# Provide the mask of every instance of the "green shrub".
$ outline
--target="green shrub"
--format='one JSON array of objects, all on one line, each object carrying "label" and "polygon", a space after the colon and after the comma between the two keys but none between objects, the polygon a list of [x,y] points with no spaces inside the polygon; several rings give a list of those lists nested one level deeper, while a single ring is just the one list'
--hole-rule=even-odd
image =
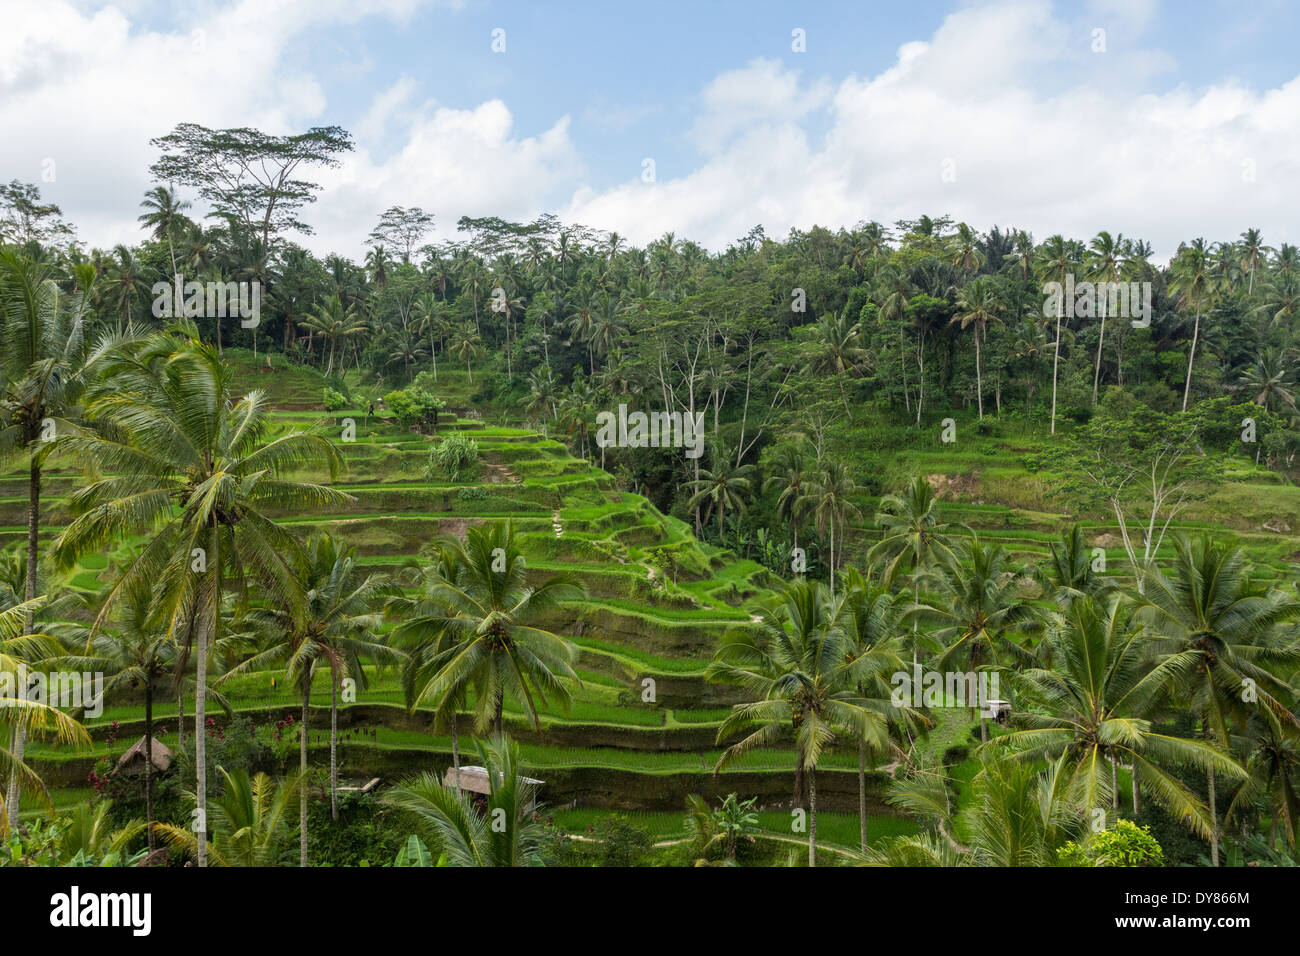
[{"label": "green shrub", "polygon": [[461,431],[452,431],[430,450],[426,477],[432,477],[441,474],[451,481],[459,481],[472,476],[477,465],[478,453],[478,443]]},{"label": "green shrub", "polygon": [[1067,866],[1110,867],[1147,867],[1162,866],[1164,862],[1163,849],[1150,832],[1150,827],[1140,827],[1128,820],[1120,819],[1110,828],[1095,834],[1081,845],[1071,841],[1062,848],[1058,857],[1060,864]]},{"label": "green shrub", "polygon": [[384,814],[377,798],[370,794],[340,793],[339,798],[339,817],[337,823],[332,819],[328,799],[312,799],[308,808],[309,860],[315,866],[356,866],[364,864],[380,866],[392,861],[405,842],[406,831],[402,822]]},{"label": "green shrub", "polygon": [[384,403],[393,413],[399,426],[406,428],[414,425],[422,428],[429,424],[436,428],[438,421],[438,413],[446,404],[444,400],[436,397],[428,390],[416,386],[407,389],[391,391],[384,396]]},{"label": "green shrub", "polygon": [[346,396],[327,386],[323,391],[323,400],[325,407],[328,411],[338,411],[347,407],[349,403]]}]

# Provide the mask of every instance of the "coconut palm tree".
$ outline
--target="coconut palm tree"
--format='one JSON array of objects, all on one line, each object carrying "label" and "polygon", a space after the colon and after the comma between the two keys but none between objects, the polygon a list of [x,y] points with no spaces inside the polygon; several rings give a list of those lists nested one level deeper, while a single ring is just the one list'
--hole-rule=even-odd
[{"label": "coconut palm tree", "polygon": [[411,368],[413,364],[417,364],[428,354],[423,341],[412,328],[394,330],[387,360],[389,365],[401,364],[404,371],[404,381],[412,381]]},{"label": "coconut palm tree", "polygon": [[1020,277],[1021,282],[1028,282],[1033,273],[1035,256],[1035,249],[1032,234],[1025,230],[1017,229],[1012,232],[1012,249],[1004,256],[1002,269]]},{"label": "coconut palm tree", "polygon": [[723,532],[723,522],[726,510],[730,508],[738,512],[744,512],[751,489],[750,475],[755,471],[752,465],[739,465],[735,463],[729,449],[715,441],[711,449],[711,469],[701,469],[701,477],[692,483],[693,496],[687,502],[687,508],[698,511],[701,505],[708,504],[708,513],[716,513],[720,539]]},{"label": "coconut palm tree", "polygon": [[416,332],[429,335],[428,349],[432,364],[433,382],[437,383],[437,348],[442,342],[450,327],[446,319],[442,317],[441,307],[432,294],[426,294],[417,298],[413,307]]},{"label": "coconut palm tree", "polygon": [[[866,561],[871,566],[883,561],[883,581],[891,585],[903,568],[910,568],[914,592],[914,604],[920,605],[920,580],[933,562],[946,560],[952,556],[952,547],[947,533],[948,525],[940,520],[938,510],[939,502],[926,476],[919,475],[914,477],[904,494],[890,494],[882,498],[875,516],[877,525],[883,529],[882,538],[867,552]],[[917,660],[916,622],[913,620],[913,662]]]},{"label": "coconut palm tree", "polygon": [[469,324],[465,323],[453,331],[449,351],[457,359],[465,362],[470,383],[473,383],[471,362],[486,355],[479,332]]},{"label": "coconut palm tree", "polygon": [[213,837],[209,846],[205,836],[186,827],[159,823],[158,829],[172,848],[206,862],[209,857],[214,865],[226,867],[268,867],[280,865],[292,834],[289,806],[303,781],[297,774],[276,782],[263,772],[252,776],[243,767],[231,772],[218,767],[225,784],[223,794],[214,801]]},{"label": "coconut palm tree", "polygon": [[153,774],[153,754],[154,732],[153,707],[156,694],[167,683],[177,661],[175,644],[156,619],[154,611],[160,606],[148,581],[135,580],[126,588],[110,627],[100,630],[90,641],[87,650],[96,665],[110,675],[104,689],[107,696],[127,689],[142,691],[144,696],[144,731],[145,753],[144,784],[149,851],[154,851]]},{"label": "coconut palm tree", "polygon": [[[1073,246],[1057,233],[1052,236],[1039,248],[1035,263],[1041,279],[1044,283],[1051,282],[1060,283],[1063,288],[1067,276],[1071,274],[1076,267],[1077,262]],[[1062,321],[1064,317],[1066,304],[1063,295],[1058,298],[1058,305],[1056,317],[1056,331],[1053,349],[1053,378],[1050,434],[1055,434],[1058,372],[1059,365]]]},{"label": "coconut palm tree", "polygon": [[846,311],[824,315],[816,325],[818,355],[814,369],[837,375],[841,373],[851,374],[858,371],[867,356],[867,350],[862,346],[860,325],[851,320]]},{"label": "coconut palm tree", "polygon": [[[0,250],[0,461],[25,456],[28,464],[28,498],[25,601],[37,597],[40,542],[42,470],[54,439],[81,430],[81,401],[100,364],[116,350],[136,340],[133,329],[122,335],[104,334],[91,341],[86,334],[92,288],[84,287],[72,297],[62,292],[51,269],[11,249]],[[6,797],[16,813],[20,797],[16,777],[10,777]],[[24,748],[23,731],[18,727],[13,740],[13,754],[21,762]]]},{"label": "coconut palm tree", "polygon": [[597,317],[601,309],[601,299],[593,293],[586,299],[574,304],[569,316],[568,327],[572,338],[586,345],[588,353],[588,376],[594,375],[594,359],[593,338],[597,322]]},{"label": "coconut palm tree", "polygon": [[779,449],[771,473],[764,479],[763,490],[770,493],[776,491],[778,495],[775,508],[777,518],[790,522],[794,549],[798,549],[799,527],[807,509],[807,498],[810,475],[807,460],[807,441],[800,435],[796,441],[782,445]]},{"label": "coconut palm tree", "polygon": [[[849,467],[841,460],[823,460],[809,484],[808,493],[808,509],[813,518],[818,535],[829,533],[830,577],[830,588],[834,591],[836,568],[842,558],[850,520],[861,515],[861,511],[852,499],[862,491],[852,478]],[[838,528],[839,533],[838,544],[836,534]]]},{"label": "coconut palm tree", "polygon": [[546,366],[538,366],[529,373],[529,400],[525,409],[532,420],[548,415],[553,420],[558,418],[558,385],[550,368]]},{"label": "coconut palm tree", "polygon": [[[401,679],[407,706],[413,714],[420,704],[419,691],[437,669],[439,657],[451,647],[458,636],[444,625],[445,605],[438,596],[448,582],[455,583],[460,577],[460,550],[451,537],[444,537],[426,551],[426,561],[412,559],[405,570],[409,576],[407,585],[418,592],[414,597],[396,593],[385,601],[384,618],[397,622],[390,635],[393,646],[403,648]],[[453,768],[459,772],[460,764],[458,714],[466,705],[466,693],[447,696],[435,706],[435,729],[450,729]]]},{"label": "coconut palm tree", "polygon": [[[1244,552],[1206,536],[1192,540],[1181,536],[1175,543],[1176,559],[1170,576],[1154,567],[1140,596],[1140,617],[1154,630],[1151,652],[1170,675],[1170,685],[1184,696],[1201,720],[1204,737],[1225,751],[1230,747],[1230,722],[1242,722],[1253,709],[1265,709],[1284,726],[1300,729],[1300,720],[1281,702],[1291,694],[1291,686],[1272,669],[1294,666],[1300,658],[1300,651],[1279,633],[1279,625],[1300,616],[1300,604],[1274,591],[1261,590],[1250,582]],[[1215,766],[1208,766],[1207,779],[1212,863],[1218,866],[1219,838]]]},{"label": "coconut palm tree", "polygon": [[1247,294],[1252,296],[1256,273],[1261,265],[1265,264],[1269,253],[1273,251],[1270,247],[1264,244],[1260,230],[1251,227],[1241,234],[1238,246],[1241,268],[1248,276],[1248,287]]},{"label": "coconut palm tree", "polygon": [[[862,854],[862,861],[868,866],[964,866],[1039,867],[1056,865],[1059,850],[1084,832],[1083,817],[1071,803],[1064,757],[1042,770],[1030,764],[982,755],[980,769],[971,783],[971,795],[959,813],[948,796],[949,783],[943,774],[919,767],[891,785],[888,801],[931,824],[938,833],[895,838]],[[968,844],[958,843],[952,834],[959,831],[966,835]]]},{"label": "coconut palm tree", "polygon": [[[1001,544],[984,544],[973,531],[969,539],[951,552],[932,572],[936,587],[936,599],[931,603],[917,606],[911,613],[935,626],[929,636],[942,648],[933,667],[939,671],[977,672],[986,667],[1014,663],[1027,664],[1032,662],[1032,654],[1014,639],[1034,622],[1034,608],[1022,591],[1022,574],[1010,566],[1010,555]],[[987,717],[980,715],[981,741],[987,740]]]},{"label": "coconut palm tree", "polygon": [[[61,659],[66,652],[60,642],[48,634],[28,633],[31,619],[47,602],[42,596],[30,601],[20,601],[0,610],[0,673],[12,678],[0,683],[0,714],[4,714],[4,722],[25,740],[28,736],[50,737],[58,744],[80,746],[90,744],[90,736],[79,722],[50,703],[34,699],[20,688],[26,687],[28,674],[39,671],[46,662]],[[0,772],[19,782],[17,786],[35,790],[46,805],[53,807],[37,773],[23,761],[23,756],[8,749],[0,739]],[[0,798],[0,838],[6,838],[17,819],[18,802],[13,797]]]},{"label": "coconut palm tree", "polygon": [[120,312],[122,319],[118,329],[120,335],[131,322],[134,305],[137,298],[148,300],[151,285],[147,280],[145,267],[137,261],[134,253],[126,246],[119,244],[114,247],[112,255],[107,261],[105,269],[101,270],[104,277],[100,284],[103,296]]},{"label": "coconut palm tree", "polygon": [[[362,575],[353,547],[345,547],[326,532],[313,535],[302,552],[294,555],[297,588],[305,597],[305,615],[287,601],[253,610],[252,620],[265,624],[271,639],[270,646],[227,671],[218,684],[238,675],[259,670],[273,663],[287,664],[287,678],[303,692],[300,730],[300,773],[307,774],[306,740],[311,690],[315,670],[326,669],[330,682],[330,790],[331,818],[337,821],[338,763],[337,759],[339,690],[345,678],[352,680],[358,690],[366,688],[369,678],[361,662],[365,659],[382,664],[399,662],[401,655],[386,644],[377,632],[381,623],[380,604],[395,591],[377,575]],[[300,793],[300,817],[305,822],[305,787]]]},{"label": "coconut palm tree", "polygon": [[1194,312],[1195,318],[1193,339],[1189,351],[1186,380],[1182,406],[1184,412],[1187,407],[1196,349],[1199,339],[1199,327],[1202,314],[1211,310],[1219,290],[1219,285],[1212,272],[1210,252],[1203,239],[1198,238],[1187,244],[1183,244],[1171,265],[1173,276],[1169,289],[1177,298],[1179,305]]},{"label": "coconut palm tree", "polygon": [[173,278],[179,274],[174,245],[174,239],[189,221],[183,212],[192,205],[187,201],[181,201],[171,187],[159,185],[147,192],[140,206],[147,211],[136,220],[150,230],[153,238],[159,241],[166,238],[171,261]]},{"label": "coconut palm tree", "polygon": [[1213,828],[1211,815],[1193,792],[1170,771],[1184,766],[1241,779],[1245,775],[1231,757],[1206,743],[1172,736],[1153,726],[1152,716],[1163,704],[1167,685],[1183,662],[1168,656],[1154,668],[1148,668],[1146,638],[1118,593],[1075,599],[1046,631],[1051,668],[1031,667],[1007,676],[1023,707],[1016,719],[1017,728],[995,739],[990,745],[994,752],[1008,752],[1028,761],[1063,759],[1071,802],[1086,814],[1109,804],[1118,811],[1117,767],[1123,763],[1137,769],[1142,788],[1172,815],[1199,834],[1209,836]]},{"label": "coconut palm tree", "polygon": [[973,326],[976,358],[978,416],[982,422],[982,386],[981,341],[989,325],[1001,325],[1001,316],[1005,308],[999,288],[991,277],[982,276],[965,285],[959,293],[957,301],[958,313],[952,318],[951,322],[960,324],[961,329]]},{"label": "coconut palm tree", "polygon": [[849,654],[849,642],[843,630],[834,622],[832,602],[824,584],[802,580],[787,584],[781,596],[763,605],[757,624],[727,631],[705,673],[709,681],[738,684],[748,690],[750,702],[736,705],[717,731],[719,745],[742,730],[750,732],[723,752],[714,771],[720,771],[755,748],[775,745],[793,732],[795,745],[795,801],[807,794],[809,866],[816,866],[816,769],[821,757],[838,736],[864,741],[868,749],[882,750],[888,744],[888,722],[877,710],[867,707],[856,686],[867,671]]},{"label": "coconut palm tree", "polygon": [[1296,385],[1295,368],[1291,357],[1285,349],[1265,348],[1256,354],[1253,364],[1241,373],[1239,383],[1253,395],[1251,401],[1269,411],[1289,411],[1293,414],[1300,414],[1296,409],[1295,394]]},{"label": "coconut palm tree", "polygon": [[330,350],[325,374],[327,377],[333,373],[336,349],[341,343],[345,347],[348,342],[364,334],[369,328],[369,323],[357,313],[355,306],[350,305],[345,307],[340,296],[336,294],[326,298],[318,310],[303,317],[299,324],[313,334],[318,335],[329,342]]},{"label": "coconut palm tree", "polygon": [[1111,583],[1094,568],[1094,559],[1084,540],[1082,526],[1076,523],[1060,533],[1058,540],[1049,544],[1049,556],[1042,566],[1035,569],[1034,573],[1044,594],[1054,598],[1059,604],[1065,604],[1080,596],[1093,593]]},{"label": "coconut palm tree", "polygon": [[[890,589],[866,579],[855,568],[849,568],[834,599],[833,619],[845,636],[847,660],[851,664],[861,706],[881,716],[888,724],[890,749],[906,757],[905,749],[898,745],[901,739],[913,740],[914,735],[930,725],[929,719],[917,709],[909,706],[895,706],[892,677],[906,670],[899,652],[902,645],[899,639],[901,604]],[[858,774],[861,848],[866,849],[867,835],[866,767],[869,748],[865,739],[860,739]],[[881,754],[873,752],[870,756],[877,759]]]},{"label": "coconut palm tree", "polygon": [[1267,276],[1261,282],[1261,294],[1255,311],[1267,317],[1273,325],[1289,325],[1300,312],[1300,278],[1280,274]]},{"label": "coconut palm tree", "polygon": [[[343,465],[338,450],[322,436],[293,432],[266,441],[270,410],[265,395],[257,390],[235,401],[232,372],[213,348],[199,342],[197,329],[189,325],[157,338],[106,368],[106,376],[85,413],[91,421],[113,423],[109,432],[59,438],[59,447],[102,475],[72,494],[68,505],[75,516],[54,543],[60,566],[68,567],[81,555],[130,533],[152,536],[106,593],[95,626],[96,631],[132,585],[142,581],[159,585],[168,634],[197,642],[195,712],[196,797],[202,818],[206,813],[205,712],[208,650],[219,639],[222,599],[228,585],[245,601],[249,577],[262,579],[272,599],[288,600],[301,611],[305,602],[293,572],[292,556],[299,544],[270,514],[303,511],[318,513],[355,501],[351,496],[317,484],[285,479],[284,473],[324,465],[333,477]],[[206,840],[198,842],[199,865],[206,865]]]},{"label": "coconut palm tree", "polygon": [[439,855],[439,865],[458,867],[517,867],[542,865],[542,845],[544,830],[533,811],[534,788],[522,775],[518,747],[513,741],[499,735],[479,750],[489,786],[485,810],[481,814],[465,791],[441,782],[434,773],[427,773],[397,785],[385,795],[384,802],[412,816],[419,833],[432,852]]},{"label": "coconut palm tree", "polygon": [[959,269],[964,276],[971,276],[986,264],[986,257],[981,248],[978,234],[967,223],[959,223],[956,232],[948,241],[952,265]]},{"label": "coconut palm tree", "polygon": [[452,577],[435,581],[427,598],[402,625],[404,636],[419,635],[442,642],[435,653],[423,657],[411,683],[414,703],[425,702],[438,707],[473,696],[477,730],[501,733],[506,696],[523,704],[534,727],[540,730],[536,699],[568,709],[572,697],[560,678],[578,680],[572,666],[577,652],[567,640],[532,623],[538,616],[556,607],[560,601],[581,596],[585,590],[566,575],[556,575],[536,586],[528,584],[526,564],[510,520],[492,522],[469,529],[464,543],[447,543],[453,554],[442,561],[445,567],[455,568]]},{"label": "coconut palm tree", "polygon": [[[590,428],[594,415],[598,395],[595,389],[582,375],[579,369],[568,389],[562,395],[558,409],[560,423],[571,433],[576,431],[578,436],[577,449],[580,457],[586,458],[588,451],[587,441]],[[602,447],[602,468],[604,463],[604,447]]]},{"label": "coconut palm tree", "polygon": [[719,865],[710,862],[709,857],[715,847],[722,846],[724,855],[720,865],[735,866],[739,841],[752,842],[761,831],[758,814],[755,810],[757,798],[741,801],[735,793],[727,794],[717,809],[712,809],[704,798],[697,794],[688,794],[685,828],[696,859],[695,866]]},{"label": "coconut palm tree", "polygon": [[1246,730],[1250,748],[1244,765],[1247,777],[1230,802],[1225,815],[1225,822],[1245,815],[1263,800],[1271,819],[1268,846],[1275,846],[1279,827],[1289,847],[1294,851],[1297,843],[1297,819],[1300,815],[1300,793],[1296,782],[1300,777],[1300,734],[1280,721],[1267,709],[1252,717]]},{"label": "coconut palm tree", "polygon": [[614,353],[627,334],[627,327],[623,317],[626,307],[617,295],[606,295],[594,319],[587,342],[594,355],[603,359]]},{"label": "coconut palm tree", "polygon": [[[1124,238],[1122,234],[1113,235],[1104,230],[1097,234],[1089,244],[1089,254],[1086,262],[1088,278],[1097,283],[1117,283],[1124,264]],[[1093,400],[1094,406],[1097,400],[1103,346],[1105,336],[1107,297],[1098,292],[1097,299],[1101,319],[1094,375]]]}]

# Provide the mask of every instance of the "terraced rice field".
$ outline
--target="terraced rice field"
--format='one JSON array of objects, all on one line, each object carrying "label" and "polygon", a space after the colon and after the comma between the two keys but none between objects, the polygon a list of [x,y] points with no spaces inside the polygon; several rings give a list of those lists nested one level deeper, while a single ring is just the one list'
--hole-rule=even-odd
[{"label": "terraced rice field", "polygon": [[[717,730],[739,691],[705,681],[704,670],[722,633],[750,626],[756,602],[771,593],[772,571],[697,541],[686,523],[663,514],[640,495],[618,490],[610,475],[570,455],[563,443],[531,428],[488,424],[450,408],[434,436],[413,434],[358,409],[327,413],[311,407],[306,389],[278,386],[276,429],[313,428],[337,438],[345,418],[356,421],[355,440],[339,444],[348,467],[333,485],[353,497],[344,508],[286,520],[300,534],[326,528],[354,546],[364,566],[397,579],[439,535],[462,535],[473,523],[508,517],[521,535],[530,570],[540,579],[565,571],[583,582],[588,597],[565,604],[544,623],[577,644],[579,682],[568,681],[575,702],[568,713],[543,705],[539,733],[518,708],[506,707],[506,723],[533,772],[546,780],[546,803],[579,823],[614,809],[646,815],[660,834],[668,815],[678,822],[687,793],[755,795],[771,815],[790,802],[794,758],[789,750],[758,751],[716,776]],[[943,518],[999,541],[1026,563],[1045,558],[1051,539],[1074,517],[1023,491],[1037,483],[1021,464],[1029,446],[999,446],[996,457],[901,451],[898,469],[943,476],[950,491]],[[342,707],[341,767],[344,778],[397,777],[450,764],[451,740],[432,731],[428,712],[407,712],[395,672],[374,670],[357,698]],[[1197,530],[1201,513],[1235,514],[1232,532],[1255,559],[1261,580],[1288,573],[1300,546],[1300,489],[1262,484],[1225,486],[1173,530]],[[140,703],[116,700],[89,725],[95,746],[76,753],[35,744],[29,754],[60,803],[85,792],[87,775],[99,757],[119,755],[142,731]],[[221,690],[263,733],[300,704],[270,671],[232,679]],[[430,479],[425,470],[432,443],[455,429],[476,439],[482,456],[477,477],[465,484]],[[828,755],[817,786],[828,812],[857,810],[856,751]],[[54,461],[47,470],[43,499],[44,533],[52,538],[68,518],[67,499],[81,481],[70,463]],[[25,532],[25,474],[0,476],[0,547],[16,542]],[[107,567],[139,542],[128,541],[111,553],[85,558],[69,580],[74,589],[96,593],[108,578]],[[947,712],[926,747],[936,752],[970,742],[971,723],[965,711]],[[910,828],[882,800],[886,774],[877,770],[869,776],[875,836]],[[326,761],[328,695],[322,687],[313,697],[313,762]],[[849,554],[864,552],[879,534],[870,521],[878,500],[864,497]],[[1113,524],[1091,519],[1085,526],[1118,569],[1125,561]],[[169,745],[176,740],[176,703],[158,702],[154,710]],[[1022,501],[999,500],[999,488],[1019,488]]]}]

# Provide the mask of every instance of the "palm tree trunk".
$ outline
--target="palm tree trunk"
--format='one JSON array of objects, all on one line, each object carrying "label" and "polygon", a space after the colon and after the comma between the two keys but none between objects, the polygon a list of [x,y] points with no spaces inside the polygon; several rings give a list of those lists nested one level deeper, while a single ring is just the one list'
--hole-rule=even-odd
[{"label": "palm tree trunk", "polygon": [[1194,358],[1199,335],[1199,324],[1200,314],[1198,309],[1195,320],[1193,340],[1189,354],[1186,380],[1182,406],[1182,410],[1186,411],[1190,389],[1190,382],[1194,365]]},{"label": "palm tree trunk", "polygon": [[1093,396],[1092,400],[1094,405],[1096,404],[1099,390],[1099,380],[1102,351],[1104,341],[1106,314],[1103,306],[1102,311],[1098,345],[1094,376]]},{"label": "palm tree trunk", "polygon": [[829,522],[829,542],[830,546],[829,550],[830,562],[830,585],[831,593],[834,594],[835,588],[835,548],[834,519],[831,515]]},{"label": "palm tree trunk", "polygon": [[[27,538],[25,600],[35,599],[38,585],[41,469],[33,453],[29,469],[29,500]],[[18,771],[16,765],[10,774],[6,797],[6,804],[9,820],[17,822],[21,795]],[[14,763],[21,763],[24,755],[26,734],[24,726],[16,726],[13,732],[11,752]],[[26,695],[25,680],[19,690],[20,695]],[[29,631],[32,617],[29,613],[27,623]]]},{"label": "palm tree trunk", "polygon": [[1056,335],[1054,348],[1051,416],[1050,433],[1055,435],[1055,423],[1057,400],[1057,391],[1060,341],[1060,331],[1063,306],[1063,301],[1058,307],[1058,312],[1056,324]]},{"label": "palm tree trunk", "polygon": [[921,422],[924,397],[924,336],[922,333],[918,338],[918,396],[916,414],[916,424],[919,426]]},{"label": "palm tree trunk", "polygon": [[1118,784],[1117,771],[1117,762],[1113,757],[1110,762],[1112,789],[1112,807],[1118,814],[1119,806]]},{"label": "palm tree trunk", "polygon": [[299,816],[300,832],[299,837],[300,867],[308,867],[308,791],[306,777],[308,766],[308,741],[307,734],[310,697],[310,683],[304,687],[300,724],[300,773],[301,781],[299,789]]},{"label": "palm tree trunk", "polygon": [[1219,828],[1217,815],[1215,774],[1212,767],[1208,771],[1208,800],[1212,826],[1211,839],[1211,854],[1212,866],[1219,867]]},{"label": "palm tree trunk", "polygon": [[859,799],[860,833],[860,848],[865,851],[867,842],[866,783],[865,763],[866,759],[866,742],[859,740],[858,777]]},{"label": "palm tree trunk", "polygon": [[212,520],[212,544],[213,556],[212,571],[211,623],[205,622],[199,630],[196,666],[195,711],[196,807],[201,828],[197,834],[197,863],[199,867],[207,867],[206,731],[205,727],[208,635],[209,626],[214,642],[219,624],[221,608],[220,553],[219,527],[215,513]]},{"label": "palm tree trunk", "polygon": [[454,706],[451,715],[451,729],[452,745],[453,767],[456,772],[456,778],[459,784],[459,776],[460,764],[458,740],[457,715]]},{"label": "palm tree trunk", "polygon": [[1133,811],[1135,818],[1140,811],[1138,776],[1138,768],[1135,762],[1131,767],[1131,778],[1132,800]]},{"label": "palm tree trunk", "polygon": [[982,421],[983,416],[982,407],[982,383],[981,352],[979,327],[975,326],[975,340],[977,383],[977,404],[979,421]]},{"label": "palm tree trunk", "polygon": [[147,833],[147,844],[150,854],[155,850],[155,842],[153,826],[154,821],[152,791],[153,779],[153,719],[152,715],[153,693],[152,676],[145,684],[145,793]]},{"label": "palm tree trunk", "polygon": [[177,726],[178,734],[178,746],[184,746],[184,708],[183,681],[178,680],[177,692],[178,712],[178,722]]},{"label": "palm tree trunk", "polygon": [[331,671],[331,721],[330,744],[330,782],[331,814],[332,820],[337,821],[338,817],[337,798],[338,775],[337,754],[338,729],[337,682],[335,675]]},{"label": "palm tree trunk", "polygon": [[809,816],[809,867],[816,867],[816,799],[815,766],[808,770]]}]

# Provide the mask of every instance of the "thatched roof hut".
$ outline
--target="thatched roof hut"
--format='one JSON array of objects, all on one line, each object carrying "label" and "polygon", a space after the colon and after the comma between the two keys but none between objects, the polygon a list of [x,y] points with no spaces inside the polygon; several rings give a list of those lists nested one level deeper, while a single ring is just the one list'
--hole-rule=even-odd
[{"label": "thatched roof hut", "polygon": [[[444,778],[444,786],[457,789],[463,792],[485,795],[491,794],[487,768],[480,766],[462,766],[459,771],[459,777],[455,768],[448,768]],[[517,778],[521,784],[531,787],[534,793],[545,783],[541,780],[521,775]],[[531,810],[535,805],[535,799],[530,799],[526,809]]]},{"label": "thatched roof hut", "polygon": [[[118,761],[117,766],[118,771],[130,773],[136,772],[143,773],[146,756],[146,737],[142,735],[140,739],[127,750]],[[173,761],[173,752],[165,745],[154,737],[151,748],[154,772],[165,772],[171,765]]]}]

